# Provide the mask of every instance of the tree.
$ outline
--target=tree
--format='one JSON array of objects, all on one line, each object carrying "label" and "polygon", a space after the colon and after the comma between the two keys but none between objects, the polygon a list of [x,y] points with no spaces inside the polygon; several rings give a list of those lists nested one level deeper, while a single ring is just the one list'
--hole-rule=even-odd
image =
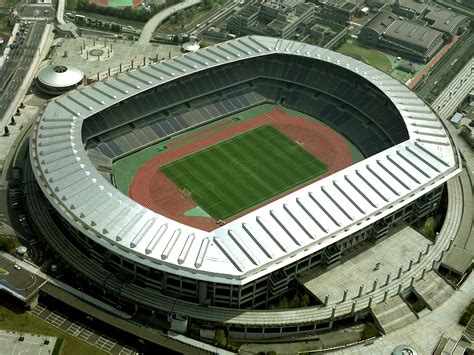
[{"label": "tree", "polygon": [[288,309],[289,307],[288,301],[286,297],[283,297],[280,301],[278,307],[278,309]]},{"label": "tree", "polygon": [[188,331],[189,333],[194,335],[199,336],[200,330],[200,326],[195,323],[191,323],[188,329]]},{"label": "tree", "polygon": [[310,300],[308,294],[304,294],[301,299],[300,306],[301,307],[308,307],[310,304]]},{"label": "tree", "polygon": [[218,329],[216,332],[215,336],[215,340],[217,341],[219,347],[224,348],[226,347],[227,343],[227,338],[224,330],[222,329]]},{"label": "tree", "polygon": [[300,299],[298,295],[299,294],[295,294],[289,303],[289,308],[298,308],[300,304]]},{"label": "tree", "polygon": [[204,9],[209,10],[213,8],[215,4],[215,1],[213,0],[203,0],[202,3]]}]

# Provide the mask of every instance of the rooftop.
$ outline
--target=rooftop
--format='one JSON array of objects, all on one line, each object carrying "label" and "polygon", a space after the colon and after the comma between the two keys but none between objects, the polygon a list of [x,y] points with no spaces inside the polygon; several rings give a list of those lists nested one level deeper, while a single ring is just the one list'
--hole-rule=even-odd
[{"label": "rooftop", "polygon": [[409,43],[419,47],[428,48],[435,39],[442,37],[442,33],[429,27],[425,27],[410,21],[397,19],[391,24],[385,32],[385,36]]},{"label": "rooftop", "polygon": [[384,11],[379,11],[364,27],[364,28],[368,28],[374,31],[380,35],[384,33],[391,24],[397,20],[397,16],[393,13]]},{"label": "rooftop", "polygon": [[[416,0],[399,0],[399,6],[403,8],[407,8],[413,10],[418,14],[420,14],[425,11],[428,6],[428,4],[424,2],[420,2]],[[394,6],[396,6],[397,1],[396,0]]]},{"label": "rooftop", "polygon": [[423,17],[433,23],[431,27],[438,30],[451,33],[455,31],[463,22],[467,23],[469,19],[465,16],[437,5],[430,5],[427,14]]},{"label": "rooftop", "polygon": [[43,68],[38,72],[37,78],[41,83],[50,87],[60,88],[65,87],[69,87],[77,84],[81,82],[84,76],[84,74],[81,70],[76,67],[69,65],[65,65],[58,64],[54,65],[50,65]]}]

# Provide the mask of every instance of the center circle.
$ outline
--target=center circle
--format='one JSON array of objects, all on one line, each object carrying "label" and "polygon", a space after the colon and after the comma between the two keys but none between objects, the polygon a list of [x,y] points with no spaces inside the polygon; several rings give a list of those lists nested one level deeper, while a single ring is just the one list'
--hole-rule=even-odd
[{"label": "center circle", "polygon": [[235,161],[232,167],[236,175],[244,177],[252,177],[257,175],[258,171],[258,166],[256,163],[249,161]]},{"label": "center circle", "polygon": [[93,49],[89,51],[89,54],[92,56],[102,56],[104,54],[104,50],[100,49]]}]

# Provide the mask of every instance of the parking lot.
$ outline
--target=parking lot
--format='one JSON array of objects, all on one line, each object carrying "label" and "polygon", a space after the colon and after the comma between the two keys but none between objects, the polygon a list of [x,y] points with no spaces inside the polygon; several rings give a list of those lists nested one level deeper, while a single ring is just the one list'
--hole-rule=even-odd
[{"label": "parking lot", "polygon": [[124,344],[120,344],[117,340],[111,338],[105,335],[96,333],[93,329],[77,321],[70,320],[64,315],[56,311],[52,311],[39,303],[36,307],[29,311],[29,313],[36,317],[69,334],[102,350],[111,354],[126,355],[137,354],[136,350]]}]

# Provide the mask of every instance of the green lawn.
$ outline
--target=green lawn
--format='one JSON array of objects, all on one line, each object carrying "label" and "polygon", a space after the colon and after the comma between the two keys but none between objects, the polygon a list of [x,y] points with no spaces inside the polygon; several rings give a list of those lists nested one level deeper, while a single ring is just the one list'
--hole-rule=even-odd
[{"label": "green lawn", "polygon": [[271,126],[262,126],[177,160],[164,166],[160,170],[187,194],[202,208],[216,220],[228,218],[255,206],[290,189],[324,174],[329,169],[323,163]]},{"label": "green lawn", "polygon": [[361,47],[353,43],[347,42],[342,45],[337,51],[342,54],[344,54],[353,57],[353,58],[364,62],[388,74],[391,71],[392,67],[390,60],[383,54],[378,51]]},{"label": "green lawn", "polygon": [[[2,33],[8,35],[10,34],[13,28],[14,27],[10,25],[9,20],[9,16],[7,15],[2,15],[4,16],[0,16],[0,33]],[[6,46],[6,41],[5,44]]]}]

